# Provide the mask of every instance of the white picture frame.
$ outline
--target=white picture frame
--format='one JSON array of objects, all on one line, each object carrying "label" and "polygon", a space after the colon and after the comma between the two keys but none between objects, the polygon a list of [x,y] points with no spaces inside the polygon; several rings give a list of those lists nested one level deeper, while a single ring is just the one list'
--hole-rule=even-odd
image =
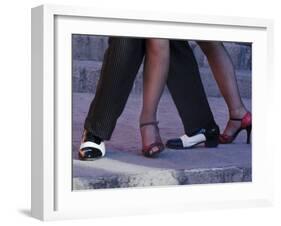
[{"label": "white picture frame", "polygon": [[[273,169],[273,149],[269,149],[270,141],[269,130],[266,121],[268,116],[267,111],[272,103],[269,97],[272,92],[273,82],[272,64],[273,60],[273,24],[271,20],[248,18],[194,15],[186,15],[166,12],[160,13],[106,9],[51,5],[44,5],[32,9],[32,187],[32,203],[31,210],[32,216],[42,220],[49,220],[94,217],[181,211],[212,208],[247,207],[271,205],[273,201],[273,178],[268,177]],[[69,65],[70,59],[69,33],[146,37],[156,37],[201,40],[216,40],[253,42],[253,84],[252,89],[253,95],[253,123],[254,129],[252,137],[253,143],[253,181],[249,183],[238,183],[163,187],[96,190],[75,192],[71,190],[71,155],[69,139],[70,128],[69,119],[69,108],[71,103],[68,96],[71,89],[71,78],[67,75],[72,69],[64,65]],[[61,127],[66,131],[65,135],[60,134]],[[62,86],[62,81],[69,85]],[[62,110],[58,111],[58,103]]]}]

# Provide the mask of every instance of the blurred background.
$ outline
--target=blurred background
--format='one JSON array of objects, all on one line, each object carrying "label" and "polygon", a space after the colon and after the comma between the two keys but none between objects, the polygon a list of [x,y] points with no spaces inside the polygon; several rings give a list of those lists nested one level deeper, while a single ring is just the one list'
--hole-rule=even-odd
[{"label": "blurred background", "polygon": [[[95,93],[97,82],[99,78],[100,70],[105,50],[108,44],[107,37],[88,35],[73,35],[73,92],[91,93]],[[228,42],[224,44],[228,51],[235,67],[238,84],[242,98],[251,98],[251,44],[233,43]],[[199,66],[201,76],[207,96],[218,97],[220,93],[211,72],[206,58],[198,45],[194,41],[190,41],[189,43],[193,50]],[[132,92],[137,94],[141,93],[142,87],[142,67],[141,67],[137,76]]]}]

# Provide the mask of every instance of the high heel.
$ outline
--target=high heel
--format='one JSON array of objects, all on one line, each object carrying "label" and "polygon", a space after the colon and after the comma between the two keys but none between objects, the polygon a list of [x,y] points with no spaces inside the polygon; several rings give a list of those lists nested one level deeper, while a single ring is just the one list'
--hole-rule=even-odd
[{"label": "high heel", "polygon": [[242,130],[246,130],[247,134],[247,136],[246,143],[248,144],[250,143],[250,139],[252,127],[252,117],[250,112],[248,112],[240,119],[234,118],[230,118],[230,120],[237,121],[241,121],[241,125],[239,129],[232,135],[221,134],[219,137],[219,142],[222,144],[229,144],[233,142],[237,136]]},{"label": "high heel", "polygon": [[250,138],[252,127],[252,125],[251,125],[247,127],[246,126],[247,136],[247,144],[250,144]]},{"label": "high heel", "polygon": [[[160,137],[154,139],[157,141],[147,146],[143,146],[142,151],[143,155],[146,157],[154,157],[158,155],[158,154],[164,150],[164,144],[162,142]],[[150,125],[154,126],[157,133],[159,134],[158,121],[154,122],[152,122],[142,123],[140,125],[140,129],[144,127],[145,126],[150,126]],[[155,146],[158,150],[156,151],[152,151]]]}]

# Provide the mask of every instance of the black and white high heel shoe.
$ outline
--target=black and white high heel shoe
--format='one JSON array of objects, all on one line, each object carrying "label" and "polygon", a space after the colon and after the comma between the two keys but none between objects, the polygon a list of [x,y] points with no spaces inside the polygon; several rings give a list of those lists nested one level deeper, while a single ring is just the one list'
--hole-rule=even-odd
[{"label": "black and white high heel shoe", "polygon": [[82,137],[82,141],[80,147],[78,155],[79,159],[82,160],[89,161],[98,159],[104,156],[105,156],[105,145],[103,141],[99,138],[95,136],[91,133],[85,130],[84,131]]},{"label": "black and white high heel shoe", "polygon": [[179,138],[167,140],[166,147],[172,149],[186,149],[191,148],[199,144],[205,143],[205,147],[210,147],[208,148],[217,147],[219,142],[219,137],[220,131],[219,133],[219,128],[216,124],[213,128],[203,129],[205,128],[200,129],[195,133],[190,136],[189,136],[185,134]]}]

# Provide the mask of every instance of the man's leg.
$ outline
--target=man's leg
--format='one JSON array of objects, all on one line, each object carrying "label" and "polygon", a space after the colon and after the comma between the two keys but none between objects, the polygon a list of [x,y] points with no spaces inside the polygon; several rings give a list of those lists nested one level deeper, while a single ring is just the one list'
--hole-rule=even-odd
[{"label": "man's leg", "polygon": [[136,76],[144,56],[144,39],[128,38],[109,38],[109,46],[105,53],[99,82],[97,88],[95,97],[90,106],[89,111],[84,123],[84,130],[79,151],[79,158],[82,160],[93,160],[101,157],[105,155],[105,146],[103,140],[107,140],[110,139],[118,118],[122,112],[124,108],[133,85]]},{"label": "man's leg", "polygon": [[218,129],[213,117],[202,83],[197,63],[192,50],[186,41],[172,40],[170,42],[170,63],[169,74],[167,84],[180,116],[184,126],[185,132],[187,136],[191,136],[198,133],[202,129],[210,131],[210,130],[215,129],[215,136],[219,135],[218,134]]},{"label": "man's leg", "polygon": [[97,88],[95,97],[90,106],[84,125],[85,129],[103,140],[109,140],[116,125],[116,122],[123,110],[134,82],[136,76],[144,56],[144,39],[131,38],[111,37],[109,40],[109,46],[105,54],[100,77]]},{"label": "man's leg", "polygon": [[113,37],[109,39],[109,46],[105,53],[100,77],[97,88],[95,97],[91,104],[86,118],[84,124],[84,130],[79,151],[79,158],[82,160],[93,160],[101,157],[105,155],[105,146],[103,140],[109,140],[116,125],[117,120],[124,108],[133,85],[136,76],[144,56],[144,39],[128,38],[121,38]]}]

